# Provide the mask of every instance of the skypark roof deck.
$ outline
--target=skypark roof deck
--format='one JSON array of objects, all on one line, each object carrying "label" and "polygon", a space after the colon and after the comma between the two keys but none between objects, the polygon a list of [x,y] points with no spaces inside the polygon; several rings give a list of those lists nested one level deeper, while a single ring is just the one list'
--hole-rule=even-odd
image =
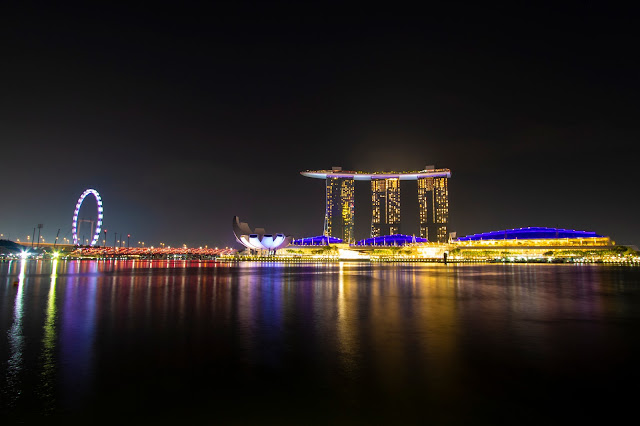
[{"label": "skypark roof deck", "polygon": [[420,178],[435,177],[443,177],[450,178],[451,174],[450,169],[436,169],[416,171],[406,171],[398,172],[394,171],[376,172],[350,171],[336,170],[324,170],[306,171],[300,172],[303,176],[320,179],[333,178],[337,178],[352,179],[358,181],[369,181],[373,179],[388,179],[411,180],[416,180]]}]

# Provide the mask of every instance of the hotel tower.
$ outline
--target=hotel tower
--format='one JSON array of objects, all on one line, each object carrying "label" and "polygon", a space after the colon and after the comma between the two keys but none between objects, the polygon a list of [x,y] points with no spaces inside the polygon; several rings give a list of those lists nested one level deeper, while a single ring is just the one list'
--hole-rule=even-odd
[{"label": "hotel tower", "polygon": [[420,237],[426,238],[432,242],[446,242],[448,238],[448,214],[449,210],[447,181],[451,176],[450,169],[438,169],[428,165],[424,170],[403,172],[377,172],[369,173],[357,171],[343,171],[341,167],[335,167],[330,170],[306,171],[300,173],[304,176],[326,180],[326,204],[324,228],[324,235],[340,238],[346,243],[354,243],[354,181],[362,180],[371,182],[372,217],[371,224],[371,237],[396,234],[400,233],[401,215],[400,190],[400,182],[404,180],[416,180],[418,185],[417,198],[418,196]]}]

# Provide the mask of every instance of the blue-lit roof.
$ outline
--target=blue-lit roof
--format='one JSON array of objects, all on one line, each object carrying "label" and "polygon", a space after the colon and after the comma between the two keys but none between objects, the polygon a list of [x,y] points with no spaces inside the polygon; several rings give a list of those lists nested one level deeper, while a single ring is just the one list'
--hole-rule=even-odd
[{"label": "blue-lit roof", "polygon": [[319,246],[340,243],[344,242],[340,238],[325,236],[317,236],[313,237],[309,237],[292,240],[292,245],[301,246]]},{"label": "blue-lit roof", "polygon": [[413,243],[420,243],[429,241],[425,238],[417,237],[408,235],[398,234],[389,235],[370,238],[362,240],[357,242],[356,245],[361,246],[365,245],[384,246],[399,246],[408,244]]},{"label": "blue-lit roof", "polygon": [[544,227],[528,227],[526,228],[521,228],[475,234],[458,238],[458,241],[494,240],[515,239],[543,239],[566,238],[587,238],[604,237],[594,232]]}]

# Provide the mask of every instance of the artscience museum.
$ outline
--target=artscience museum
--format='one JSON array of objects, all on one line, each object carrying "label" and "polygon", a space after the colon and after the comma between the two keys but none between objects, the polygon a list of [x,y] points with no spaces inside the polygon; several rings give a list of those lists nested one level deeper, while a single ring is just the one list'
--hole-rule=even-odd
[{"label": "artscience museum", "polygon": [[240,221],[238,216],[234,216],[233,221],[233,229],[236,240],[241,244],[251,250],[266,251],[273,253],[277,250],[288,246],[294,238],[281,233],[271,234],[266,233],[263,228],[250,229],[248,224]]}]

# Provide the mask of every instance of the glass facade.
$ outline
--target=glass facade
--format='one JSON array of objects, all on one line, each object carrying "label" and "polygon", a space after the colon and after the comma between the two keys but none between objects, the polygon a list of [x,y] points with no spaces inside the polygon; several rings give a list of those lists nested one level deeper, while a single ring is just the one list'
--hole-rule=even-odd
[{"label": "glass facade", "polygon": [[326,209],[324,231],[324,236],[340,238],[347,243],[351,243],[355,241],[354,234],[354,179],[348,179],[327,177],[326,182]]},{"label": "glass facade", "polygon": [[389,227],[388,235],[399,234],[400,230],[400,181],[396,177],[391,179],[386,179],[387,183],[387,223]]},{"label": "glass facade", "polygon": [[433,189],[433,178],[428,177],[426,178],[421,178],[417,180],[418,186],[419,225],[419,233],[420,237],[428,239],[429,235],[428,234],[429,216],[428,214],[430,209],[428,207],[430,203],[431,196]]},{"label": "glass facade", "polygon": [[335,186],[339,185],[340,179],[338,178],[326,178],[326,208],[324,228],[324,236],[333,236],[333,213],[335,205],[334,196],[334,190]]},{"label": "glass facade", "polygon": [[433,217],[436,239],[437,242],[447,242],[448,238],[448,215],[449,209],[447,179],[445,178],[434,178],[433,197],[433,205],[434,219]]},{"label": "glass facade", "polygon": [[418,179],[418,199],[419,211],[420,237],[425,238],[433,242],[447,242],[448,238],[448,214],[449,210],[447,178],[443,177],[427,177]]},{"label": "glass facade", "polygon": [[372,208],[371,237],[377,237],[383,234],[382,226],[386,221],[386,181],[383,179],[371,179],[371,186]]},{"label": "glass facade", "polygon": [[342,205],[341,206],[342,235],[337,237],[350,244],[355,241],[354,230],[354,180],[350,179],[343,179],[341,183],[340,189]]},{"label": "glass facade", "polygon": [[377,237],[383,235],[389,235],[398,234],[400,230],[400,181],[396,178],[389,179],[371,179],[372,210],[371,237]]}]

